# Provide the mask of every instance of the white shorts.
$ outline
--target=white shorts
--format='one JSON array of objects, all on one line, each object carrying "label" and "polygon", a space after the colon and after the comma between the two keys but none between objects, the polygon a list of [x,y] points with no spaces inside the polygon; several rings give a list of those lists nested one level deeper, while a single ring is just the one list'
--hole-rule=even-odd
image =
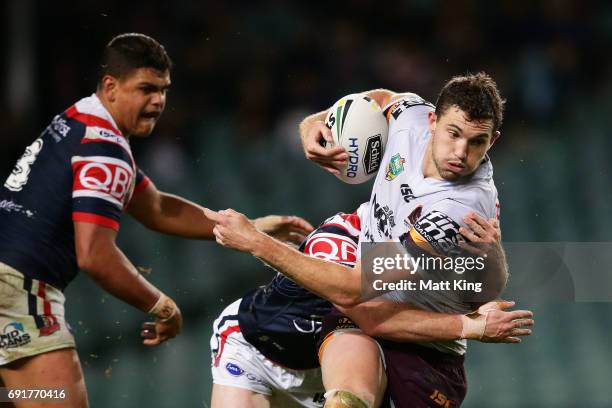
[{"label": "white shorts", "polygon": [[246,389],[257,393],[271,396],[271,403],[273,407],[322,407],[324,402],[323,397],[324,391],[320,369],[295,370],[284,367],[268,359],[252,345],[243,338],[238,321],[238,308],[242,299],[239,299],[226,308],[216,320],[213,325],[213,333],[210,343],[212,358],[212,371],[213,383],[221,385]]},{"label": "white shorts", "polygon": [[0,366],[7,364],[18,359],[64,348],[75,348],[74,338],[64,317],[64,309],[65,297],[60,290],[44,282],[29,278],[13,268],[0,262]]}]

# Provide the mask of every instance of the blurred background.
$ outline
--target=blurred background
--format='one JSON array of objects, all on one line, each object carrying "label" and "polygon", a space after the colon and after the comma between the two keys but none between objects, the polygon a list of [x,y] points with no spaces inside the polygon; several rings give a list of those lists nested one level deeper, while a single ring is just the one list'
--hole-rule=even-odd
[{"label": "blurred background", "polygon": [[[503,135],[492,151],[496,183],[500,194],[503,234],[506,241],[612,241],[612,139],[610,135],[612,124],[612,2],[555,1],[500,1],[310,2],[98,1],[79,2],[7,0],[0,7],[2,27],[0,78],[1,141],[0,174],[8,175],[16,160],[56,114],[95,90],[97,64],[104,45],[117,33],[136,31],[149,34],[164,44],[175,64],[166,111],[152,137],[131,142],[138,162],[160,189],[180,194],[214,209],[234,208],[254,217],[271,213],[298,214],[316,224],[337,211],[352,211],[369,197],[371,185],[347,186],[303,158],[296,126],[305,115],[327,108],[345,94],[381,87],[417,93],[434,103],[441,85],[453,75],[484,70],[495,78],[507,102]],[[274,273],[248,256],[228,251],[208,242],[194,242],[153,234],[126,217],[122,223],[120,245],[135,264],[150,272],[148,278],[178,301],[186,318],[182,336],[153,350],[140,345],[138,327],[145,316],[102,292],[84,273],[67,289],[67,316],[75,331],[92,407],[200,407],[208,405],[211,387],[209,343],[212,322],[222,309],[248,289],[267,282]],[[520,346],[472,344],[466,359],[470,387],[465,407],[612,407],[611,303],[517,301],[520,307],[536,311],[536,332]]]}]

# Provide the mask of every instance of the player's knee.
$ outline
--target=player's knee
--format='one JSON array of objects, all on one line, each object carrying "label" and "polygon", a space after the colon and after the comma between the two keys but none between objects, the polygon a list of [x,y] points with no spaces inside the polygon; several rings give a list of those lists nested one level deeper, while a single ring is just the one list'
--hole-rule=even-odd
[{"label": "player's knee", "polygon": [[367,402],[360,397],[349,391],[343,390],[333,390],[329,391],[325,394],[326,400],[324,408],[372,408],[372,404]]}]

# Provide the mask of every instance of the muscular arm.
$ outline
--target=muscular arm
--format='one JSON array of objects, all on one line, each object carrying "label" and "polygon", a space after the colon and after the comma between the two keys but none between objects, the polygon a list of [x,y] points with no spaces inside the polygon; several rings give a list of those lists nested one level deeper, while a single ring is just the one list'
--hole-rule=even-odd
[{"label": "muscular arm", "polygon": [[101,287],[114,296],[144,312],[148,312],[160,297],[160,291],[140,275],[136,269],[127,258],[115,244],[116,232],[112,229],[101,227],[95,224],[83,222],[74,222],[77,261],[80,268],[86,271]]},{"label": "muscular arm", "polygon": [[419,309],[412,305],[388,301],[372,300],[350,308],[337,307],[348,316],[368,335],[398,342],[422,342],[455,340],[461,338],[463,325],[461,315],[439,313]]},{"label": "muscular arm", "polygon": [[134,195],[127,210],[131,215],[148,228],[163,233],[187,238],[204,239],[214,239],[212,231],[215,224],[204,215],[204,208],[192,202],[177,196],[159,191],[151,181],[144,190]]}]

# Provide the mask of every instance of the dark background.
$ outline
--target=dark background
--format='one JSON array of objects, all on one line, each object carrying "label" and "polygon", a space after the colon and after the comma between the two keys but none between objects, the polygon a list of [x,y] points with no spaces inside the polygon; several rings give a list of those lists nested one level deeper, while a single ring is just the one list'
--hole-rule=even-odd
[{"label": "dark background", "polygon": [[[215,209],[233,207],[253,217],[270,213],[299,214],[316,224],[337,211],[351,211],[368,198],[371,184],[346,186],[303,158],[296,127],[303,116],[328,107],[342,95],[380,87],[415,92],[434,102],[443,83],[453,75],[484,70],[495,78],[507,102],[502,137],[491,152],[500,197],[504,240],[513,241],[610,241],[612,236],[610,136],[612,105],[612,3],[572,1],[512,1],[300,2],[144,2],[130,1],[46,2],[6,0],[0,10],[2,21],[0,102],[1,174],[8,174],[17,158],[55,115],[95,89],[97,64],[103,47],[115,34],[133,31],[147,33],[163,43],[175,63],[166,112],[150,139],[132,141],[136,159],[160,189],[177,193]],[[185,331],[178,339],[152,350],[139,344],[138,325],[145,316],[105,294],[83,274],[67,289],[67,315],[76,332],[92,407],[199,407],[210,395],[209,346],[212,319],[228,304],[254,285],[265,283],[274,273],[249,257],[203,242],[191,242],[150,233],[126,217],[119,242],[134,264],[152,269],[149,279],[176,298],[185,315]],[[523,302],[518,305],[536,311],[536,332],[520,346],[472,344],[467,359],[470,388],[465,407],[604,407],[612,405],[612,338],[609,327],[612,308],[609,303]]]}]

